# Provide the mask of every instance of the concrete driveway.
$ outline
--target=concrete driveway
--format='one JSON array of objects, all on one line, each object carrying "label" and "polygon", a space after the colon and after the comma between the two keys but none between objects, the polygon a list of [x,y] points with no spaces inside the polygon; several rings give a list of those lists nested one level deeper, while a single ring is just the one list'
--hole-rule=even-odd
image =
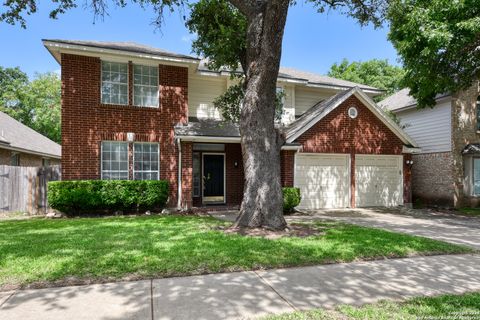
[{"label": "concrete driveway", "polygon": [[421,236],[443,241],[469,246],[480,250],[480,218],[472,217],[467,217],[448,213],[414,209],[398,208],[364,208],[365,209],[329,210],[320,210],[309,212],[305,215],[299,215],[286,217],[288,222],[300,221],[323,220],[329,220],[340,221],[353,224],[370,227],[380,228],[398,232]]}]

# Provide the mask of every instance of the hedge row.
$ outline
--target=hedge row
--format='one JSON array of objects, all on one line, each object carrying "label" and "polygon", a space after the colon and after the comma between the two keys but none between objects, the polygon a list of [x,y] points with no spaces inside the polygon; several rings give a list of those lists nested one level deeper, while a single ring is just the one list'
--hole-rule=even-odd
[{"label": "hedge row", "polygon": [[78,181],[56,181],[48,183],[48,201],[51,208],[56,209],[68,215],[77,214],[99,212],[113,212],[117,210],[121,210],[131,212],[141,210],[151,210],[160,208],[164,206],[168,198],[169,185],[167,181],[160,180],[80,180]]},{"label": "hedge row", "polygon": [[[51,208],[58,210],[68,215],[105,212],[110,213],[119,210],[130,212],[141,210],[152,210],[164,207],[168,198],[169,185],[167,181],[161,180],[80,180],[76,181],[54,181],[48,183],[48,201]],[[296,206],[301,202],[300,188],[286,187],[282,189],[283,193],[283,203],[284,213],[291,213]]]}]

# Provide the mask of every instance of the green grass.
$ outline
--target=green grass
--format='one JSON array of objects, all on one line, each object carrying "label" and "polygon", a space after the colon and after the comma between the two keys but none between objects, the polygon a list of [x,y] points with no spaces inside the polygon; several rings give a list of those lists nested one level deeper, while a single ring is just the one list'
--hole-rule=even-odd
[{"label": "green grass", "polygon": [[468,216],[480,216],[480,208],[462,208],[458,210],[461,212],[459,213],[461,213]]},{"label": "green grass", "polygon": [[335,311],[319,310],[313,310],[309,311],[284,314],[265,318],[269,320],[299,320],[330,319],[334,320],[357,319],[367,320],[368,319],[376,320],[439,319],[480,319],[480,293],[476,292],[460,295],[444,295],[433,297],[423,297],[410,299],[404,302],[383,301],[375,304],[371,304],[360,307],[345,305],[338,307]]},{"label": "green grass", "polygon": [[12,220],[0,222],[0,286],[23,285],[35,282],[50,282],[72,277],[83,279],[120,279],[127,276],[139,278],[158,277],[265,268],[306,265],[387,257],[402,257],[416,254],[463,253],[472,251],[468,248],[423,238],[389,232],[384,230],[334,223],[317,223],[324,231],[322,235],[305,238],[292,237],[273,240],[225,234],[213,228],[226,224],[211,218],[168,216],[135,217],[81,218],[52,220],[46,219]]}]

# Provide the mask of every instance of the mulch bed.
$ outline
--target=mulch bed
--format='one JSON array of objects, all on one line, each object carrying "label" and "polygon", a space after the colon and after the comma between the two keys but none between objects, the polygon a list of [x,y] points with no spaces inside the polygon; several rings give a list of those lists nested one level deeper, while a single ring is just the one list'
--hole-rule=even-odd
[{"label": "mulch bed", "polygon": [[223,229],[224,233],[229,234],[236,234],[244,236],[259,237],[270,239],[277,239],[287,237],[303,237],[316,236],[325,234],[324,229],[310,224],[290,224],[286,229],[277,231],[264,228],[249,228],[241,227],[233,228],[235,227],[221,228],[218,229]]}]

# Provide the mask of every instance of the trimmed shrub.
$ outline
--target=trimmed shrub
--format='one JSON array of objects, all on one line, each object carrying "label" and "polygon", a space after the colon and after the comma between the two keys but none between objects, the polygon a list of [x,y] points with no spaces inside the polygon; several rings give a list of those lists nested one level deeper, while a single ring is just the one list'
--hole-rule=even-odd
[{"label": "trimmed shrub", "polygon": [[283,193],[283,209],[285,214],[287,214],[292,213],[294,208],[299,205],[299,204],[301,200],[300,190],[299,188],[291,187],[285,187],[282,189]]},{"label": "trimmed shrub", "polygon": [[164,206],[168,198],[169,185],[167,181],[161,180],[79,180],[77,181],[53,181],[48,183],[48,202],[50,207],[63,212],[68,215],[76,214],[106,212],[113,212],[117,210],[121,210],[129,212],[148,209],[152,210],[160,208]]}]

